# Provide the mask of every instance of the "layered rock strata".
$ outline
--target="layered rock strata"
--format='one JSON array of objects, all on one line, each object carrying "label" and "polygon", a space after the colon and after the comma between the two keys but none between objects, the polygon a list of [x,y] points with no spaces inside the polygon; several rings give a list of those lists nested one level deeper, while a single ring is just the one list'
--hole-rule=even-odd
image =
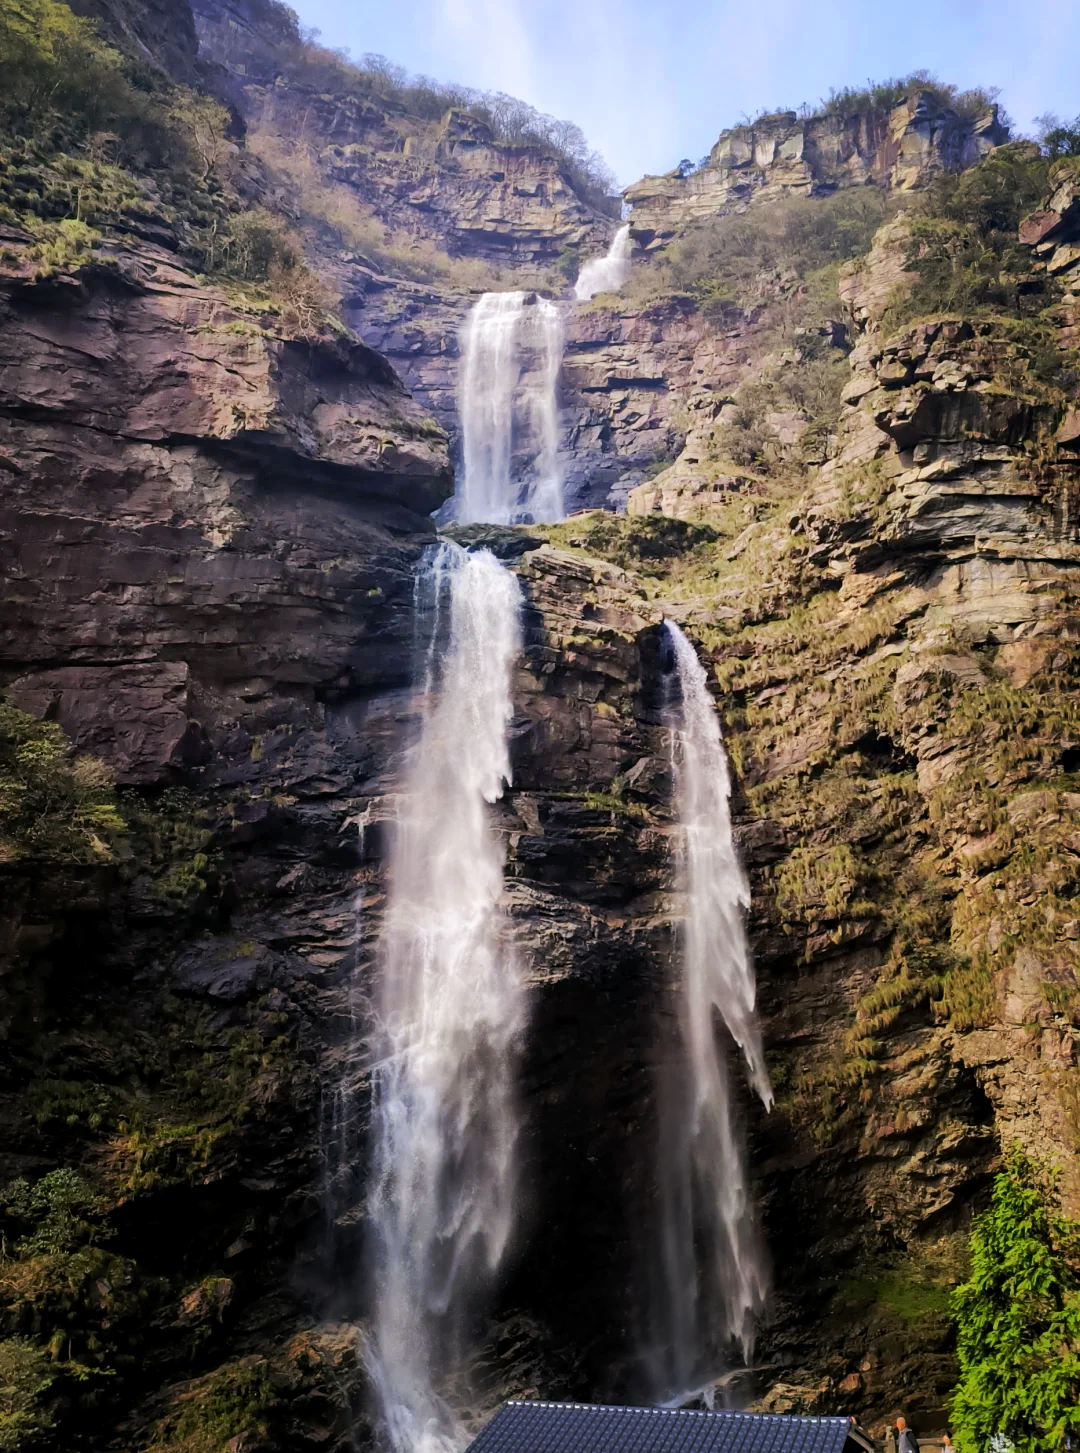
[{"label": "layered rock strata", "polygon": [[373,94],[328,92],[300,66],[290,66],[292,43],[265,22],[251,5],[198,0],[193,7],[201,59],[222,69],[219,85],[248,124],[315,153],[316,163],[329,182],[345,185],[375,218],[408,239],[426,241],[452,255],[514,266],[546,266],[568,249],[599,253],[606,249],[615,225],[580,197],[564,162],[541,146],[497,142],[488,123],[465,111],[449,109],[438,122],[411,116],[402,104]]},{"label": "layered rock strata", "polygon": [[786,111],[723,132],[702,166],[688,175],[676,170],[659,177],[646,177],[625,190],[624,198],[632,207],[631,220],[634,238],[643,246],[660,246],[693,222],[777,197],[820,195],[844,187],[872,184],[903,192],[924,187],[933,175],[970,166],[1009,138],[994,106],[975,118],[963,117],[928,91],[916,92],[889,112],[868,108],[850,114],[840,111],[805,117]]}]

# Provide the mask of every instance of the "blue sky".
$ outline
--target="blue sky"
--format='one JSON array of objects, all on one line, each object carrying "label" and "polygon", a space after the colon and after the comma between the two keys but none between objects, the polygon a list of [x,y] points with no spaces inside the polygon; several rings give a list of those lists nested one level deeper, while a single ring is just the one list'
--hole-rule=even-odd
[{"label": "blue sky", "polygon": [[1003,104],[1023,130],[1045,110],[1075,116],[1080,110],[1080,0],[709,0],[373,0],[292,0],[304,23],[320,29],[325,44],[382,53],[412,71],[517,95],[546,112],[578,122],[624,184],[706,153],[722,128],[762,109],[816,101],[833,88],[925,68],[963,88],[979,84],[1000,86]]}]

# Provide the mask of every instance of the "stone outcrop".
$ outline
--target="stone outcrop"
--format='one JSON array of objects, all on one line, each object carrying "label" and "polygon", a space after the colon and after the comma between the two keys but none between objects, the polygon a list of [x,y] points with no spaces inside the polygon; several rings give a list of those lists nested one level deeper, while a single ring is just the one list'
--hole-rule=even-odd
[{"label": "stone outcrop", "polygon": [[[574,504],[630,503],[633,520],[590,514],[547,533],[473,531],[518,571],[527,602],[511,732],[514,783],[492,813],[506,850],[506,904],[530,975],[531,1017],[522,1082],[525,1206],[518,1249],[475,1371],[486,1406],[511,1393],[595,1399],[641,1396],[641,1268],[655,1220],[656,1072],[666,1052],[676,922],[670,753],[659,697],[658,625],[680,620],[711,667],[736,777],[737,837],[754,886],[751,926],[777,1106],[768,1117],[735,1080],[775,1267],[775,1311],[758,1344],[764,1407],[882,1416],[900,1402],[933,1420],[954,1377],[945,1307],[972,1215],[1011,1137],[1052,1159],[1080,1137],[1075,897],[1080,889],[1080,634],[1076,408],[1043,378],[1031,335],[983,315],[884,325],[895,291],[913,280],[910,233],[894,223],[841,286],[846,313],[807,338],[774,328],[800,280],[765,277],[759,302],[708,318],[685,296],[568,310],[564,402]],[[169,1447],[170,1418],[254,1386],[269,1447],[345,1449],[368,1408],[356,1334],[369,1308],[361,1268],[367,1070],[346,1060],[357,1007],[371,992],[403,757],[417,727],[415,573],[451,484],[459,336],[469,294],[385,275],[360,257],[312,245],[361,336],[290,333],[280,315],[205,283],[152,241],[110,240],[77,270],[38,277],[25,235],[6,230],[0,286],[0,683],[25,713],[59,724],[118,778],[126,838],[93,860],[3,858],[0,918],[0,1182],[78,1164],[107,1197],[116,1267],[92,1297],[131,1290],[101,1331],[119,1366],[78,1427],[89,1446]],[[473,120],[451,114],[413,149],[392,106],[283,81],[272,7],[197,0],[203,59],[251,125],[316,125],[320,166],[403,230],[469,255],[530,265],[570,246],[602,251],[609,228],[569,193],[552,158],[495,144]],[[871,124],[782,121],[716,149],[708,210],[881,178],[903,188],[980,153],[998,134],[916,104]],[[744,387],[811,361],[841,373],[850,350],[843,411],[830,436],[809,440],[802,408],[773,408],[752,421],[798,487],[773,488],[757,460],[737,471],[714,453]],[[1076,198],[1066,170],[1023,234],[1034,258],[1024,288],[1060,278],[1059,340],[1077,342]],[[353,1164],[338,1226],[327,1230],[325,1140],[335,1087],[349,1070]],[[654,234],[703,214],[693,188],[672,178]],[[1074,1156],[1062,1165],[1069,1207],[1080,1197]]]},{"label": "stone outcrop", "polygon": [[287,142],[316,150],[318,166],[329,182],[346,186],[373,216],[396,233],[399,245],[420,241],[458,257],[481,259],[496,265],[546,267],[568,250],[590,253],[606,251],[615,224],[580,196],[564,162],[544,147],[498,142],[486,122],[466,111],[451,109],[436,122],[411,116],[400,102],[371,93],[330,93],[294,54],[297,49],[247,0],[195,0],[194,9],[201,58],[222,68],[218,86],[249,124]]},{"label": "stone outcrop", "polygon": [[677,170],[659,177],[647,177],[627,188],[623,198],[631,204],[633,236],[643,246],[661,245],[690,223],[775,197],[820,195],[844,187],[872,184],[901,191],[923,187],[933,175],[970,166],[1009,138],[1007,130],[998,119],[996,106],[976,118],[961,116],[929,92],[917,92],[890,111],[837,112],[803,118],[792,112],[779,113],[723,132],[701,168],[686,175]]},{"label": "stone outcrop", "polygon": [[[537,148],[495,142],[489,125],[467,113],[450,110],[439,124],[427,149],[402,143],[402,150],[381,154],[357,148],[350,128],[337,125],[326,133],[329,146],[322,159],[331,180],[347,184],[386,222],[410,234],[431,239],[453,256],[481,258],[497,263],[552,264],[567,248],[586,253],[604,251],[614,226],[580,199],[561,161]],[[277,127],[280,99],[270,92],[260,123]]]},{"label": "stone outcrop", "polygon": [[152,67],[176,79],[190,82],[198,72],[198,42],[192,10],[187,3],[176,4],[171,0],[75,0],[71,7],[75,13],[98,21],[103,35],[111,42]]},{"label": "stone outcrop", "polygon": [[[4,475],[3,552],[7,607],[2,634],[3,673],[21,700],[55,714],[81,748],[100,752],[126,781],[168,781],[170,767],[197,759],[209,724],[207,698],[245,692],[269,671],[302,693],[365,673],[362,631],[338,615],[353,602],[388,594],[379,557],[389,540],[429,536],[426,517],[451,489],[443,435],[412,401],[382,357],[356,341],[275,337],[260,319],[238,312],[219,291],[199,284],[156,247],[116,245],[80,274],[35,281],[19,265],[20,239],[9,233],[2,296],[0,399]],[[295,527],[306,511],[329,509],[326,531],[316,540]],[[313,651],[307,625],[322,609],[328,614]],[[104,739],[121,721],[125,725],[107,751]]]}]

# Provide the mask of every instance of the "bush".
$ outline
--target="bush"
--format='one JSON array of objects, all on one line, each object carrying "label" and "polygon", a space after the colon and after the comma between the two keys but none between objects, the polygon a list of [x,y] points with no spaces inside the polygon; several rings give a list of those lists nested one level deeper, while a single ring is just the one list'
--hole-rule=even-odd
[{"label": "bush", "polygon": [[304,264],[301,244],[289,233],[280,219],[264,209],[257,209],[232,218],[229,231],[227,271],[238,278],[255,281],[267,281],[274,270],[293,270]]},{"label": "bush", "polygon": [[61,728],[54,722],[41,722],[0,699],[0,863],[26,858],[59,862],[92,863],[112,860],[114,845],[126,829],[119,810],[109,769],[95,758],[76,756]]},{"label": "bush", "polygon": [[661,285],[668,290],[688,292],[719,324],[757,299],[764,285],[773,287],[778,276],[788,276],[803,286],[812,285],[814,276],[868,251],[874,235],[894,205],[876,189],[846,189],[826,198],[791,198],[753,209],[741,216],[719,216],[702,223],[664,251],[659,260]]},{"label": "bush", "polygon": [[56,1378],[56,1371],[44,1351],[23,1337],[0,1341],[0,1453],[20,1453],[44,1445],[44,1437],[53,1428],[54,1416],[44,1400]]},{"label": "bush", "polygon": [[216,1453],[228,1447],[262,1446],[268,1432],[268,1419],[274,1400],[268,1362],[252,1355],[228,1364],[178,1390],[168,1415],[158,1424],[148,1453]]},{"label": "bush", "polygon": [[1031,1453],[1055,1453],[1080,1434],[1080,1226],[1061,1217],[1053,1184],[1017,1146],[1008,1155],[1005,1170],[995,1178],[990,1207],[977,1219],[971,1240],[972,1268],[970,1279],[953,1293],[952,1308],[957,1327],[960,1380],[950,1403],[959,1453],[981,1453],[999,1433]]},{"label": "bush", "polygon": [[1006,311],[1018,316],[1022,307],[1017,278],[1030,268],[1030,251],[1019,243],[1017,233],[1022,218],[1039,205],[1047,189],[1051,162],[1027,142],[997,148],[984,162],[960,174],[938,176],[912,212],[908,267],[915,275],[911,286],[896,298],[884,316],[887,330],[921,317],[941,313],[973,314],[981,310]]},{"label": "bush", "polygon": [[222,250],[228,258],[224,270],[238,279],[267,284],[271,301],[278,307],[288,331],[310,339],[316,336],[329,324],[333,314],[332,298],[305,262],[302,244],[284,225],[280,219],[264,209],[256,209],[233,218],[227,235],[222,242]]},{"label": "bush", "polygon": [[121,56],[99,38],[95,23],[75,16],[68,7],[53,0],[0,0],[0,79],[3,111],[8,124],[17,128],[40,127],[54,117],[75,123],[82,132],[103,128],[142,109],[124,70]]},{"label": "bush", "polygon": [[1037,134],[1043,154],[1051,160],[1080,156],[1080,115],[1070,121],[1064,120],[1052,113],[1047,113],[1036,119]]},{"label": "bush", "polygon": [[821,102],[819,114],[845,116],[889,112],[918,92],[928,92],[944,107],[951,109],[966,120],[977,119],[995,104],[1000,93],[998,88],[975,88],[962,92],[954,85],[942,83],[928,70],[917,70],[903,77],[870,84],[863,88],[831,89],[828,99]]},{"label": "bush", "polygon": [[90,1185],[72,1169],[57,1169],[33,1184],[19,1179],[0,1194],[4,1228],[0,1266],[0,1294],[14,1331],[32,1335],[50,1354],[59,1376],[72,1385],[115,1376],[126,1326],[138,1310],[140,1295],[132,1265],[106,1248],[113,1234],[104,1222],[105,1204]]},{"label": "bush", "polygon": [[6,1217],[24,1232],[13,1245],[16,1256],[38,1256],[72,1252],[79,1244],[91,1244],[103,1235],[98,1224],[105,1204],[89,1184],[72,1169],[57,1169],[32,1184],[20,1178],[0,1193],[0,1204]]}]

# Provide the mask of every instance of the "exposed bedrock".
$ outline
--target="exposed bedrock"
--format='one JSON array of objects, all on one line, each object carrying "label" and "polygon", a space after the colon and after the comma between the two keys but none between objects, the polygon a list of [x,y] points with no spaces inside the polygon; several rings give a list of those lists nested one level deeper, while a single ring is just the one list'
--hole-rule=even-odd
[{"label": "exposed bedrock", "polygon": [[660,245],[697,220],[784,195],[824,195],[839,188],[874,184],[905,192],[923,187],[933,175],[970,166],[1009,137],[993,105],[975,117],[962,115],[930,91],[916,91],[892,109],[881,109],[868,100],[860,108],[831,108],[811,117],[783,111],[724,131],[699,168],[686,175],[679,169],[659,177],[647,176],[626,189],[623,197],[632,205],[632,232],[642,245]]},{"label": "exposed bedrock", "polygon": [[[518,570],[527,602],[511,736],[514,782],[491,813],[506,852],[506,913],[529,970],[519,1237],[475,1372],[485,1407],[513,1392],[596,1399],[641,1397],[642,1307],[656,1213],[656,1078],[672,1047],[674,893],[671,752],[657,702],[659,624],[676,618],[710,665],[736,779],[736,832],[755,889],[750,923],[776,1109],[737,1091],[774,1268],[774,1313],[756,1348],[769,1407],[884,1416],[896,1406],[930,1414],[955,1380],[943,1292],[1005,1141],[1062,1163],[1067,1205],[1077,1208],[1076,896],[1080,889],[1077,410],[1040,376],[1045,341],[982,314],[885,325],[891,299],[912,274],[903,221],[888,225],[812,338],[785,329],[802,281],[768,272],[752,306],[721,299],[708,317],[690,294],[566,307],[561,403],[569,507],[625,503],[636,520],[572,521],[548,542],[516,530],[475,533]],[[363,1237],[367,1065],[343,1063],[369,1013],[396,802],[420,714],[414,581],[459,450],[455,389],[470,286],[402,280],[320,235],[310,248],[358,335],[291,336],[276,316],[204,282],[151,242],[107,240],[81,269],[35,279],[24,234],[5,228],[0,276],[0,688],[114,772],[131,829],[114,855],[0,859],[0,1182],[77,1164],[106,1191],[132,1298],[118,1318],[127,1359],[80,1429],[90,1445],[146,1447],[160,1418],[203,1397],[222,1368],[267,1378],[271,1447],[343,1449],[368,1406],[355,1332],[368,1313]],[[248,0],[198,0],[195,16],[100,0],[110,30],[179,76],[195,52],[248,126],[319,127],[318,166],[417,243],[518,270],[605,251],[614,224],[581,202],[553,157],[501,145],[458,113],[431,124],[427,149],[407,146],[392,106],[278,84],[277,42]],[[916,99],[875,130],[785,118],[722,138],[708,169],[635,192],[636,222],[652,208],[656,233],[757,196],[887,179],[903,191],[999,140],[993,117],[966,123]],[[1024,227],[1034,278],[1063,281],[1058,339],[1076,345],[1080,228],[1075,186],[1062,182]],[[762,383],[811,361],[844,374],[844,409],[815,437],[802,405],[777,406]],[[324,1150],[344,1069],[354,1162],[327,1227]],[[724,452],[736,427],[758,438],[743,465]]]}]

